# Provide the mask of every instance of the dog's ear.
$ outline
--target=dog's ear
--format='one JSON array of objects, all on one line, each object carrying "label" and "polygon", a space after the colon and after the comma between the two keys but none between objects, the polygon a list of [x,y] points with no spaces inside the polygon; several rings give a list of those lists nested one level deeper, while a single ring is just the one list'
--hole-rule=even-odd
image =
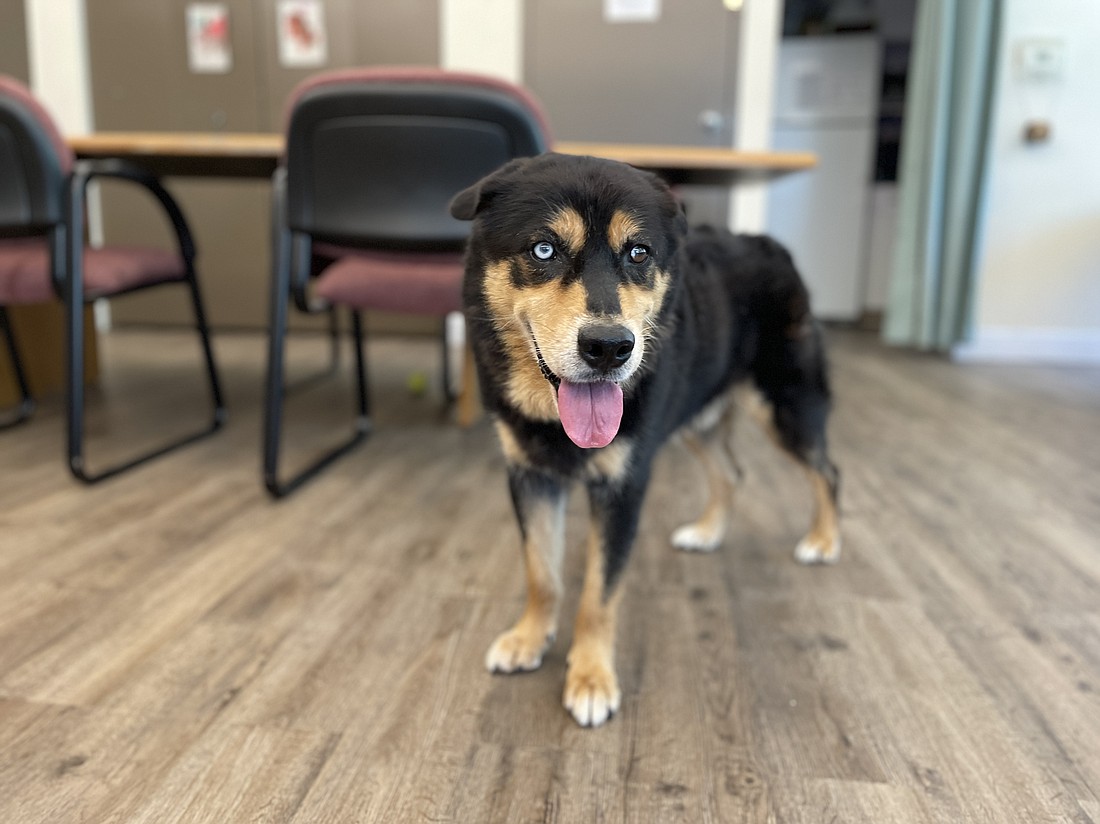
[{"label": "dog's ear", "polygon": [[449,205],[450,214],[455,218],[461,220],[472,220],[479,210],[482,198],[483,185],[490,179],[486,178],[456,194]]},{"label": "dog's ear", "polygon": [[685,204],[670,187],[664,179],[655,173],[647,172],[646,176],[651,186],[660,196],[664,204],[666,216],[670,218],[674,229],[679,235],[687,234],[688,224]]},{"label": "dog's ear", "polygon": [[674,226],[679,234],[684,235],[688,232],[689,226],[686,209],[686,204],[679,198],[673,196],[676,206],[676,213],[674,219]]},{"label": "dog's ear", "polygon": [[483,179],[455,195],[450,204],[450,213],[454,218],[462,220],[471,220],[486,207],[495,195],[499,194],[506,185],[511,175],[527,163],[527,157],[510,161]]}]

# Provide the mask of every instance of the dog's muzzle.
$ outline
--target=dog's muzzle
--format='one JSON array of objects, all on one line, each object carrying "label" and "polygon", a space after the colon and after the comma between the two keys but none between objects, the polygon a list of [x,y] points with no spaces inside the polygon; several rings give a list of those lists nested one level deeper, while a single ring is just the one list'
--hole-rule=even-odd
[{"label": "dog's muzzle", "polygon": [[[572,442],[582,448],[600,448],[608,445],[617,434],[623,413],[623,392],[618,383],[605,379],[582,382],[565,381],[550,369],[543,356],[537,341],[532,333],[531,339],[539,369],[544,377],[555,389],[559,418],[566,433]],[[590,367],[605,374],[625,364],[633,352],[634,336],[623,327],[589,327],[589,334],[581,333],[579,343],[582,357]]]}]

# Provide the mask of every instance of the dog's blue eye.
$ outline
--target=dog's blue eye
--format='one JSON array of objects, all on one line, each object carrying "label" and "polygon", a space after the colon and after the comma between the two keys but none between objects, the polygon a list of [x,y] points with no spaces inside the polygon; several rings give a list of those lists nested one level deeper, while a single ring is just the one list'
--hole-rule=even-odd
[{"label": "dog's blue eye", "polygon": [[635,245],[630,249],[629,258],[633,263],[638,264],[644,263],[649,257],[649,251],[645,246],[639,245]]},{"label": "dog's blue eye", "polygon": [[538,260],[543,261],[547,261],[553,258],[556,251],[554,246],[548,242],[544,241],[535,244],[531,250],[532,255]]}]

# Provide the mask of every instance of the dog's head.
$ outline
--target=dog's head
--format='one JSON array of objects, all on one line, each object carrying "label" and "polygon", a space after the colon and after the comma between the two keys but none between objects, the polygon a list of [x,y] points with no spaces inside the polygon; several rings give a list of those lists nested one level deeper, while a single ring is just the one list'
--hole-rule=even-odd
[{"label": "dog's head", "polygon": [[660,178],[619,163],[595,158],[550,154],[512,162],[455,197],[450,212],[458,219],[477,219],[471,239],[467,279],[467,311],[486,313],[502,343],[510,371],[503,388],[507,401],[529,417],[545,420],[560,419],[569,437],[580,447],[603,447],[615,437],[622,414],[624,388],[628,391],[654,348],[657,322],[675,278],[674,255],[687,226],[682,210]]}]

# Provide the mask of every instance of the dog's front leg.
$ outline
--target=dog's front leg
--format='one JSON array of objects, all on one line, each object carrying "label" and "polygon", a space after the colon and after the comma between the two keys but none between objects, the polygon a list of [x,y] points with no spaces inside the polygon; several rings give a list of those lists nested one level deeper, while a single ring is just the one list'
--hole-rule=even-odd
[{"label": "dog's front leg", "polygon": [[562,590],[561,573],[564,539],[565,489],[560,479],[519,466],[509,468],[509,484],[522,538],[527,584],[527,598],[525,610],[514,627],[497,638],[488,651],[485,665],[492,672],[531,671],[540,666],[544,652],[552,641],[556,632]]},{"label": "dog's front leg", "polygon": [[617,584],[633,543],[645,488],[643,480],[622,484],[606,480],[590,482],[591,520],[589,531],[585,581],[575,625],[573,643],[568,656],[568,669],[563,703],[581,726],[599,726],[620,708],[621,692],[615,672],[614,649],[618,608],[622,593]]}]

